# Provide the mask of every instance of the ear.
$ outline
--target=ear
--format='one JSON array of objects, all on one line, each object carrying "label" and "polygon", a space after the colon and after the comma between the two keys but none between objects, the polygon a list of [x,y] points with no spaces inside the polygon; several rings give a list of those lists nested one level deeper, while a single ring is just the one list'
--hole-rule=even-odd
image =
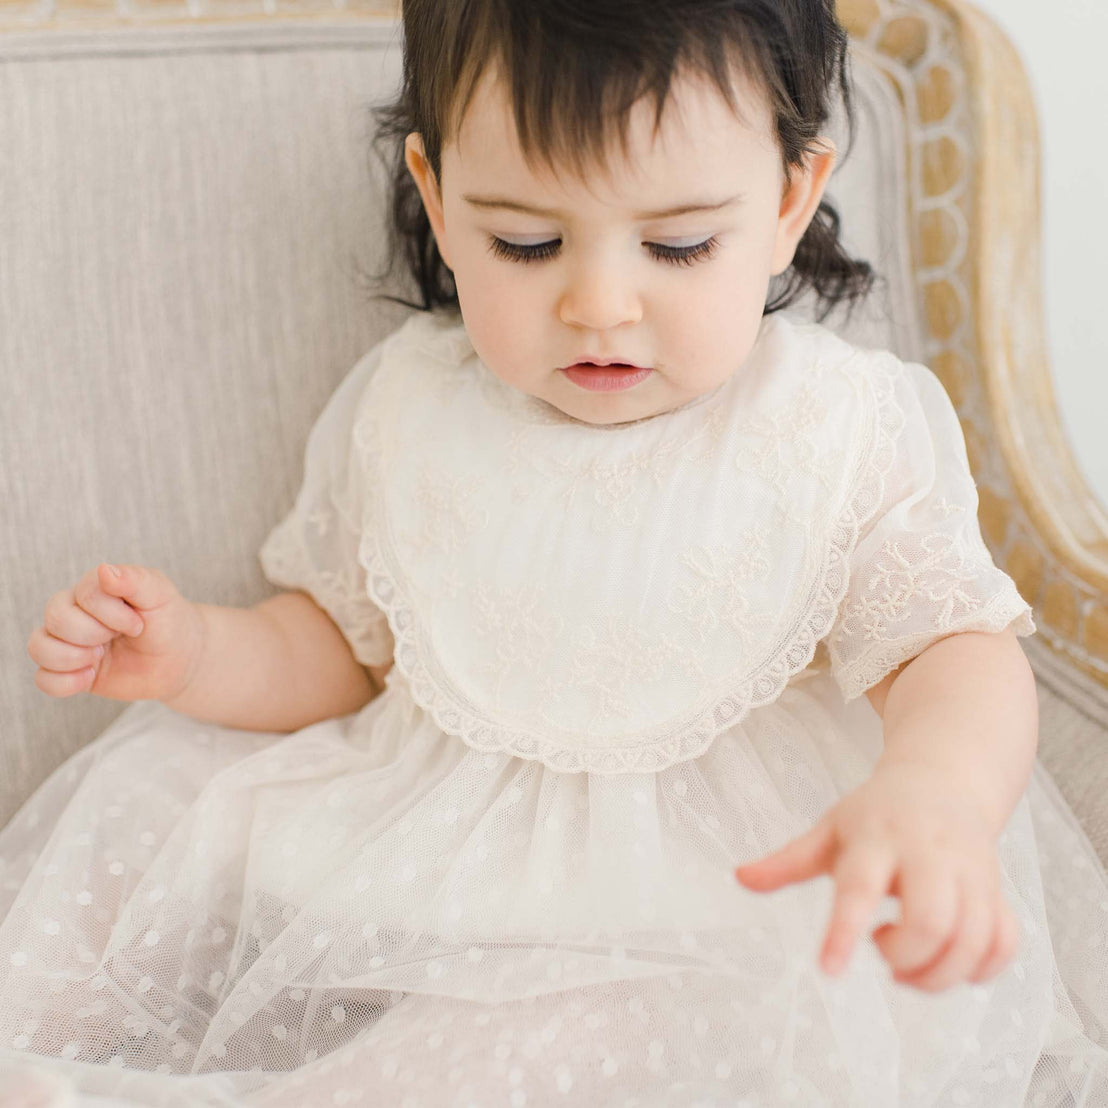
[{"label": "ear", "polygon": [[793,168],[792,179],[783,192],[771,272],[775,276],[784,272],[792,262],[798,245],[817,211],[836,162],[837,154],[835,146],[829,139],[821,138],[819,150],[807,156],[804,166]]},{"label": "ear", "polygon": [[445,228],[442,198],[438,183],[425,153],[422,137],[417,131],[407,134],[405,141],[405,162],[416,184],[429,219],[439,252],[448,268],[452,269],[445,248]]}]

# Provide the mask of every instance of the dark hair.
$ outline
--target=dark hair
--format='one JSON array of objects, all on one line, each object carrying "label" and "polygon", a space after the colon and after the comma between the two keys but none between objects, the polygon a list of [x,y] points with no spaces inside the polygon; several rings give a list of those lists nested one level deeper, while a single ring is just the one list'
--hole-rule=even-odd
[{"label": "dark hair", "polygon": [[[403,0],[403,87],[396,101],[371,109],[375,122],[374,147],[383,155],[390,176],[389,267],[401,256],[420,290],[421,305],[392,296],[382,298],[426,310],[459,303],[453,275],[441,258],[421,197],[404,161],[406,134],[419,131],[435,179],[441,181],[441,148],[453,137],[488,62],[498,61],[511,95],[520,148],[529,166],[537,160],[552,168],[562,159],[583,175],[586,159],[601,163],[613,122],[626,152],[629,109],[647,92],[654,96],[656,133],[673,76],[685,62],[712,78],[734,112],[731,61],[768,91],[786,178],[817,148],[835,90],[841,95],[848,124],[853,125],[846,33],[834,14],[834,0]],[[851,258],[839,240],[840,220],[835,208],[824,199],[799,244],[792,263],[765,307],[766,314],[788,307],[809,289],[814,290],[824,319],[838,303],[860,301],[871,289],[875,276],[868,263]]]}]

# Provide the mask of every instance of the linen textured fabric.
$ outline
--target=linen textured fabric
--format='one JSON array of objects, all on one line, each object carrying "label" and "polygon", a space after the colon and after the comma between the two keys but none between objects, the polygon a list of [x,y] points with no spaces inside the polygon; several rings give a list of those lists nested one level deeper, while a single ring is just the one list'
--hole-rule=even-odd
[{"label": "linen textured fabric", "polygon": [[[479,1105],[790,1105],[818,1108],[977,1105],[1091,1108],[1108,1102],[1108,874],[1040,763],[997,843],[1004,894],[1021,924],[1017,958],[996,979],[931,995],[896,984],[867,934],[842,977],[826,977],[816,964],[835,890],[829,877],[759,895],[738,885],[732,868],[778,849],[869,776],[881,749],[881,721],[861,693],[937,639],[966,630],[1035,632],[1030,609],[984,547],[959,420],[933,373],[784,314],[766,317],[752,355],[724,385],[673,412],[618,426],[589,426],[499,381],[476,355],[457,316],[419,312],[355,364],[312,428],[299,497],[259,553],[272,583],[308,592],[337,623],[363,665],[395,661],[383,692],[360,711],[282,736],[198,723],[153,702],[136,703],[45,781],[0,836],[0,1087],[51,1081],[98,1104],[158,1106]],[[899,902],[888,897],[872,925],[897,918]]]}]

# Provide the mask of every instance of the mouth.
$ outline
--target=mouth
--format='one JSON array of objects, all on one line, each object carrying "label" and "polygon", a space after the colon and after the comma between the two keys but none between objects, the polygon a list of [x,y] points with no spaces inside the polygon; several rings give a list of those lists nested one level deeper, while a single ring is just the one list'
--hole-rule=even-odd
[{"label": "mouth", "polygon": [[646,379],[654,370],[621,361],[582,361],[560,370],[575,384],[589,391],[619,391],[633,387]]}]

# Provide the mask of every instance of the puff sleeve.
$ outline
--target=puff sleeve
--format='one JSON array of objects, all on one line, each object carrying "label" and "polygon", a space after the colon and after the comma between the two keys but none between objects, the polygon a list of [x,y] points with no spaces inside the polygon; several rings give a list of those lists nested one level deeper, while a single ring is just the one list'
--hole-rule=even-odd
[{"label": "puff sleeve", "polygon": [[368,489],[354,450],[353,429],[365,388],[381,357],[380,343],[355,365],[331,396],[310,431],[305,448],[303,483],[292,509],[268,535],[258,553],[264,576],[275,585],[308,593],[335,622],[349,643],[354,657],[363,665],[383,665],[392,658],[394,643],[385,615],[368,596],[365,572],[357,556]]},{"label": "puff sleeve", "polygon": [[893,394],[904,416],[879,507],[862,529],[849,561],[848,587],[826,641],[831,672],[845,700],[852,700],[935,642],[952,634],[971,631],[998,632],[1011,626],[1019,637],[1035,633],[1031,607],[1018,593],[1014,581],[995,564],[979,529],[977,488],[968,463],[964,437],[954,408],[940,380],[924,365],[901,363]]}]

